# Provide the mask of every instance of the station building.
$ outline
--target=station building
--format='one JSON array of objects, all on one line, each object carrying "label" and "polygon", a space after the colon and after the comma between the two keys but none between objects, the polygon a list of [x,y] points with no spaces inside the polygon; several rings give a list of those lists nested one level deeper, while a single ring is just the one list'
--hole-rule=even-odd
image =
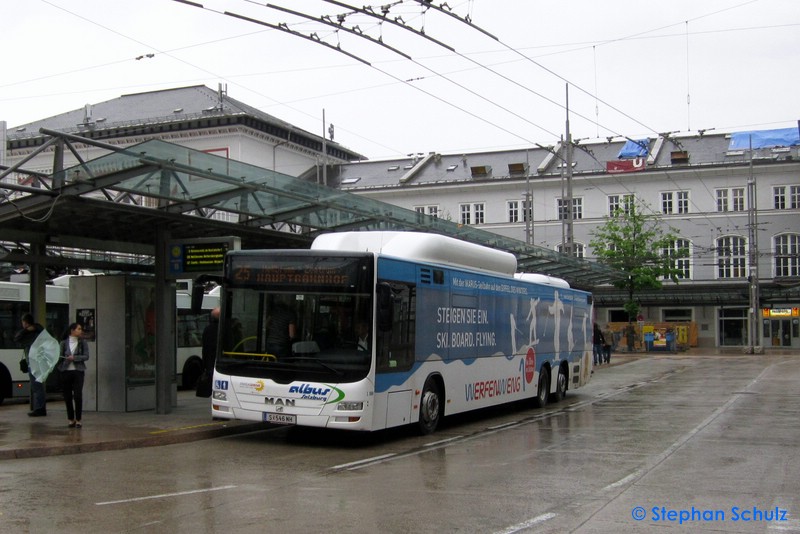
[{"label": "station building", "polygon": [[[679,261],[680,282],[664,281],[662,290],[638,293],[642,321],[662,329],[673,323],[691,323],[696,345],[708,347],[747,347],[752,344],[765,347],[800,348],[800,150],[797,127],[785,129],[730,133],[698,132],[688,135],[664,135],[638,139],[613,138],[573,144],[572,177],[567,185],[564,145],[517,150],[448,154],[430,152],[392,160],[361,162],[343,165],[335,183],[344,190],[556,250],[564,250],[567,191],[572,190],[574,255],[593,260],[590,244],[593,232],[614,212],[635,200],[679,235],[675,248],[689,248],[690,256]],[[626,293],[607,285],[594,288],[597,323],[623,325],[629,320],[623,308]],[[757,279],[758,310],[751,310],[750,290]],[[751,322],[757,320],[760,339],[750,340]]]},{"label": "station building", "polygon": [[[325,167],[365,159],[362,155],[324,137],[308,132],[231,97],[222,85],[216,90],[202,85],[124,95],[117,98],[18,126],[8,125],[0,130],[6,148],[3,165],[10,166],[29,156],[44,144],[47,137],[40,132],[42,128],[84,137],[119,147],[129,147],[148,140],[157,139],[322,184]],[[53,173],[52,149],[31,160],[24,168],[47,174]],[[85,145],[79,154],[65,154],[65,166],[78,163],[78,157],[87,161],[109,152],[95,146]]]},{"label": "station building", "polygon": [[[47,130],[64,132],[118,146],[132,146],[154,138],[264,168],[427,215],[555,251],[564,251],[566,204],[571,197],[573,212],[573,255],[592,261],[591,236],[611,212],[637,199],[681,236],[675,247],[690,249],[690,256],[678,264],[682,272],[679,283],[665,280],[663,290],[638,293],[643,321],[651,324],[692,323],[694,344],[707,347],[744,347],[751,345],[800,348],[800,151],[797,128],[728,133],[712,131],[665,135],[636,139],[614,138],[573,144],[570,180],[563,145],[512,150],[450,154],[431,152],[377,162],[323,137],[305,131],[229,97],[224,89],[197,86],[129,95],[9,129],[0,128],[2,165],[8,167],[25,160],[25,168],[47,175],[54,173],[54,147],[43,149]],[[627,322],[623,306],[627,295],[610,285],[593,286],[598,324]],[[77,153],[64,155],[65,166],[98,157],[109,151],[88,144]],[[10,174],[2,181],[23,184],[30,176]],[[758,310],[750,309],[752,288],[758,291]],[[758,322],[758,340],[752,339],[753,323]],[[232,213],[220,211],[217,217],[230,218]]]}]

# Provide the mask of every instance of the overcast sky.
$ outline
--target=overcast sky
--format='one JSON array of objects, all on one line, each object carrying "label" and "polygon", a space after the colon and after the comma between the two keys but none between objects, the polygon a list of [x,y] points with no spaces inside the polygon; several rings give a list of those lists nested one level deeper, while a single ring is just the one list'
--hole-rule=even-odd
[{"label": "overcast sky", "polygon": [[[392,24],[329,2],[310,0],[272,0],[272,4],[318,17],[328,15],[350,32],[246,0],[195,0],[203,9],[173,0],[0,0],[4,47],[0,83],[0,117],[10,128],[127,94],[200,84],[216,89],[219,83],[227,84],[228,95],[320,136],[323,131],[323,108],[327,124],[334,124],[334,140],[373,159],[423,152],[453,153],[554,144],[565,131],[567,84],[569,88],[570,126],[573,138],[642,137],[662,132],[687,133],[701,129],[729,131],[791,127],[800,119],[800,2],[793,0],[671,0],[667,2],[608,0],[447,0],[453,15],[470,20],[474,26],[410,0],[385,4]],[[284,27],[291,33],[226,15],[225,11]],[[365,3],[342,2],[362,9]],[[382,3],[373,8],[380,15]]]}]

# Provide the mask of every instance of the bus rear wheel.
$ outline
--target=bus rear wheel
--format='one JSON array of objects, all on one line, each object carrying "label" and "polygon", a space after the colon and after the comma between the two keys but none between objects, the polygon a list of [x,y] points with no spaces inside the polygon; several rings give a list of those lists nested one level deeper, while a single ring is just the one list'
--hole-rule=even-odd
[{"label": "bus rear wheel", "polygon": [[433,433],[438,426],[441,415],[441,394],[440,389],[435,379],[429,377],[426,381],[421,395],[418,427],[421,434],[426,435]]},{"label": "bus rear wheel", "polygon": [[534,402],[536,407],[541,408],[545,407],[549,399],[549,389],[550,379],[549,370],[544,367],[540,370],[539,377],[537,395]]},{"label": "bus rear wheel", "polygon": [[559,367],[556,385],[556,390],[553,395],[553,402],[559,402],[565,398],[568,387],[568,382],[567,373],[563,365]]},{"label": "bus rear wheel", "polygon": [[0,404],[2,404],[7,396],[10,398],[13,394],[11,378],[10,374],[6,368],[0,363]]}]

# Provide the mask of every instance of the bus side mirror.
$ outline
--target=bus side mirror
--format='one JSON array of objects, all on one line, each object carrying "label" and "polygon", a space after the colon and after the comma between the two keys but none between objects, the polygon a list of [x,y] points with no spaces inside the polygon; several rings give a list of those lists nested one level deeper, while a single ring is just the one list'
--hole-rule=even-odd
[{"label": "bus side mirror", "polygon": [[198,314],[201,312],[204,294],[204,285],[202,282],[194,281],[192,285],[191,302],[191,310],[193,314]]},{"label": "bus side mirror", "polygon": [[394,303],[390,285],[386,283],[381,283],[376,286],[377,304],[377,328],[383,332],[391,330],[393,322],[393,317]]}]

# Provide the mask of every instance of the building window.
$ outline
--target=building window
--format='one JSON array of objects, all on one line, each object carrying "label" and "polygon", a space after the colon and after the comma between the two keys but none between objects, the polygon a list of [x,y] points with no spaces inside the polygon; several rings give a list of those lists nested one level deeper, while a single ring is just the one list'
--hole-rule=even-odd
[{"label": "building window", "polygon": [[460,224],[465,225],[475,224],[485,224],[485,203],[475,203],[473,204],[459,204],[460,216]]},{"label": "building window", "polygon": [[663,322],[688,322],[692,321],[693,314],[691,308],[679,309],[673,309],[665,308],[662,310]]},{"label": "building window", "polygon": [[526,200],[522,202],[523,212],[523,220],[526,222],[533,221],[533,206],[531,200]]},{"label": "building window", "polygon": [[673,192],[662,192],[661,197],[661,205],[663,214],[672,214],[674,210],[673,201]]},{"label": "building window", "polygon": [[733,188],[729,189],[720,189],[716,190],[717,204],[717,212],[738,211],[744,211],[745,207],[744,197],[745,198],[744,188]]},{"label": "building window", "polygon": [[728,212],[728,190],[716,190],[717,212]]},{"label": "building window", "polygon": [[475,223],[479,225],[485,223],[485,203],[477,203],[473,205],[473,211]]},{"label": "building window", "polygon": [[676,193],[677,199],[677,203],[678,213],[681,214],[689,213],[689,191],[679,191]]},{"label": "building window", "polygon": [[623,309],[608,309],[607,312],[608,318],[608,322],[627,322],[630,318],[627,311]]},{"label": "building window", "polygon": [[785,234],[774,237],[775,265],[775,277],[800,277],[800,234]]},{"label": "building window", "polygon": [[[796,209],[800,208],[800,185],[794,185],[790,186],[777,186],[773,188],[774,198],[774,208],[779,210],[788,209]],[[787,194],[787,188],[788,190],[788,197]]]},{"label": "building window", "polygon": [[508,222],[515,223],[520,221],[519,215],[520,203],[519,201],[507,201],[507,208]]},{"label": "building window", "polygon": [[[573,211],[572,215],[573,220],[582,219],[582,198],[573,198],[572,201]],[[557,201],[557,216],[559,220],[564,220],[568,219],[567,206],[566,202],[562,199],[558,198]]]},{"label": "building window", "polygon": [[435,218],[438,218],[439,210],[439,205],[429,205],[427,206],[416,206],[413,208],[417,213],[430,215]]},{"label": "building window", "polygon": [[[579,243],[572,243],[573,249],[572,257],[583,259],[584,257],[584,248],[583,244]],[[557,248],[558,252],[565,253],[565,244],[560,244]]]},{"label": "building window", "polygon": [[746,277],[746,239],[736,236],[726,236],[717,239],[717,270],[718,278],[742,278]]},{"label": "building window", "polygon": [[676,256],[679,251],[687,251],[688,255],[684,257],[676,257],[670,262],[672,267],[679,272],[675,275],[679,279],[683,279],[687,280],[691,279],[691,247],[689,240],[683,239],[676,239],[670,243],[670,247],[662,250],[662,253],[666,256]]},{"label": "building window", "polygon": [[610,195],[608,198],[609,216],[613,217],[620,212],[628,215],[634,202],[634,194],[626,194],[624,195]]},{"label": "building window", "polygon": [[774,202],[774,209],[781,210],[786,209],[786,186],[778,186],[773,188]]},{"label": "building window", "polygon": [[662,214],[684,214],[689,212],[689,195],[688,191],[678,191],[676,192],[663,192],[661,196]]},{"label": "building window", "polygon": [[468,204],[460,204],[460,224],[465,225],[471,225],[471,206]]},{"label": "building window", "polygon": [[526,200],[522,201],[507,201],[508,222],[519,222],[523,221],[526,222],[532,219],[531,202]]},{"label": "building window", "polygon": [[734,188],[731,190],[732,200],[732,211],[745,211],[745,203],[744,199],[745,197],[744,192],[744,188]]}]

